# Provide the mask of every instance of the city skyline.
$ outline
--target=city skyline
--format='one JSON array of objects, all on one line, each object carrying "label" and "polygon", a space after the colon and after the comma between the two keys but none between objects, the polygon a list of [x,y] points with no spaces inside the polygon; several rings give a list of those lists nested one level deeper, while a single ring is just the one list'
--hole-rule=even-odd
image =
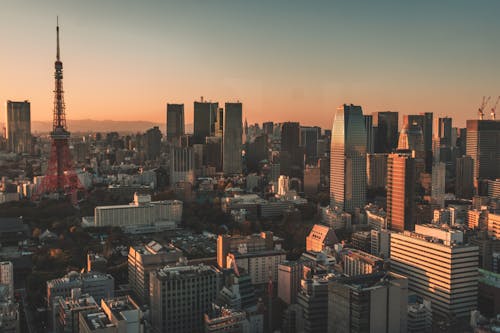
[{"label": "city skyline", "polygon": [[482,1],[478,6],[460,2],[433,4],[427,1],[416,4],[402,4],[386,1],[360,8],[355,4],[316,2],[313,7],[297,2],[255,2],[167,3],[153,2],[150,7],[127,1],[99,3],[99,12],[95,11],[95,3],[17,2],[2,3],[0,29],[6,48],[17,52],[1,52],[0,69],[4,74],[0,82],[0,119],[5,120],[5,100],[30,100],[33,120],[50,120],[52,112],[52,70],[54,55],[54,18],[59,15],[61,23],[61,56],[66,65],[65,73],[68,119],[114,119],[118,113],[123,120],[147,120],[164,123],[166,103],[185,103],[186,124],[193,123],[193,102],[201,97],[222,103],[240,100],[244,105],[244,117],[252,123],[268,121],[299,121],[305,125],[320,125],[330,129],[336,107],[345,103],[361,104],[365,114],[387,110],[408,114],[433,111],[437,117],[452,116],[457,126],[464,127],[466,119],[477,119],[477,109],[483,95],[499,95],[495,88],[500,82],[500,72],[494,60],[500,48],[494,36],[500,24],[492,15],[500,5],[492,1]]}]

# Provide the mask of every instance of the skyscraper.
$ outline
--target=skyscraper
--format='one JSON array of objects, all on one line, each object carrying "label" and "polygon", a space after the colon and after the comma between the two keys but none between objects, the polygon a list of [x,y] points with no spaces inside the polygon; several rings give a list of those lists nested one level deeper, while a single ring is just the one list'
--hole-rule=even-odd
[{"label": "skyscraper", "polygon": [[432,173],[431,190],[431,202],[436,205],[437,205],[441,208],[444,208],[445,185],[446,169],[446,164],[442,162],[438,162],[433,165]]},{"label": "skyscraper", "polygon": [[438,123],[437,134],[440,139],[441,146],[451,147],[452,145],[452,118],[448,117],[443,117],[445,118],[438,118]]},{"label": "skyscraper", "polygon": [[7,115],[6,124],[7,146],[9,151],[16,153],[31,153],[31,132],[30,109],[30,102],[26,100],[18,102],[8,100],[6,107],[6,117]]},{"label": "skyscraper", "polygon": [[398,139],[398,112],[385,111],[383,112],[377,112],[373,113],[373,117],[374,127],[376,127],[375,140],[375,152],[380,153],[390,153],[397,147]]},{"label": "skyscraper", "polygon": [[347,212],[354,212],[355,209],[364,207],[366,196],[366,136],[365,123],[361,106],[349,105],[345,104],[337,108],[334,119],[332,132],[330,162],[330,204],[332,208],[337,207]]},{"label": "skyscraper", "polygon": [[200,102],[196,101],[194,103],[194,121],[193,138],[193,142],[201,144],[205,142],[205,138],[209,136],[213,136],[215,133],[215,126],[216,116],[218,108],[218,103],[215,103],[204,101],[202,97]]},{"label": "skyscraper", "polygon": [[367,153],[372,155],[375,151],[375,145],[374,147],[375,141],[373,123],[373,115],[364,115],[366,133],[367,135]]},{"label": "skyscraper", "polygon": [[387,176],[387,220],[388,228],[395,231],[414,230],[416,209],[415,202],[415,187],[416,183],[415,178],[415,160],[408,154],[389,154],[387,163],[388,167]]},{"label": "skyscraper", "polygon": [[293,177],[303,178],[304,160],[304,149],[300,146],[301,136],[300,124],[297,122],[286,122],[282,124],[281,135],[280,164],[280,171],[282,175]]},{"label": "skyscraper", "polygon": [[161,144],[162,134],[158,127],[156,126],[150,129],[149,129],[144,133],[143,138],[143,146],[146,158],[146,159],[151,160],[155,160],[160,156],[161,150]]},{"label": "skyscraper", "polygon": [[223,170],[224,174],[240,174],[242,171],[242,161],[241,157],[242,141],[242,103],[238,102],[234,103],[225,103],[224,121],[223,142]]},{"label": "skyscraper", "polygon": [[167,104],[167,141],[178,144],[181,136],[185,134],[184,110],[184,104]]},{"label": "skyscraper", "polygon": [[474,163],[473,175],[476,187],[478,179],[489,179],[494,180],[500,177],[500,120],[467,120],[467,140],[466,149],[467,155],[473,159]]},{"label": "skyscraper", "polygon": [[308,126],[300,126],[300,146],[304,147],[304,151],[306,159],[306,164],[315,165],[317,164],[318,154],[318,141],[320,137],[321,133],[321,128],[316,126],[312,127]]},{"label": "skyscraper", "polygon": [[426,173],[431,173],[433,159],[432,152],[433,125],[433,112],[426,112],[421,114],[424,118],[422,127],[424,139],[425,161],[425,169]]}]

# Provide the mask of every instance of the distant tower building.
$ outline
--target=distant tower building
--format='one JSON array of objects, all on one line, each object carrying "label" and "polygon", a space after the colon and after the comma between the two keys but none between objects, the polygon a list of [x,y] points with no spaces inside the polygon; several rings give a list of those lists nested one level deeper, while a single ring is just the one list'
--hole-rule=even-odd
[{"label": "distant tower building", "polygon": [[180,143],[180,139],[185,133],[184,108],[184,104],[167,104],[167,138],[168,142],[178,144]]},{"label": "distant tower building", "polygon": [[435,163],[432,169],[432,178],[431,200],[433,204],[438,206],[443,209],[444,205],[445,187],[446,168],[446,164],[442,162],[437,162],[439,163]]},{"label": "distant tower building", "polygon": [[331,145],[330,164],[330,204],[332,208],[336,207],[347,212],[354,212],[356,208],[360,208],[364,207],[366,198],[366,136],[365,125],[362,108],[351,104],[352,105],[344,105],[337,108],[333,124]]},{"label": "distant tower building", "polygon": [[367,153],[372,155],[375,151],[375,146],[374,148],[375,141],[373,123],[373,115],[364,115],[366,133],[367,135]]},{"label": "distant tower building", "polygon": [[224,123],[224,109],[222,108],[218,108],[217,111],[216,115],[215,132],[215,136],[218,137],[223,137]]},{"label": "distant tower building", "polygon": [[403,127],[407,126],[411,126],[413,124],[417,124],[422,131],[423,149],[423,155],[425,159],[425,173],[431,173],[433,159],[432,158],[432,151],[433,129],[433,113],[427,112],[416,115],[410,115],[404,116]]},{"label": "distant tower building", "polygon": [[452,141],[452,118],[448,117],[443,117],[445,118],[438,118],[438,125],[437,134],[440,139],[441,145],[443,146],[450,147],[455,144]]},{"label": "distant tower building", "polygon": [[306,160],[306,164],[313,165],[317,165],[318,153],[318,141],[321,135],[321,128],[316,126],[314,127],[304,126],[300,126],[300,144],[304,149],[305,156]]},{"label": "distant tower building", "polygon": [[371,189],[377,189],[384,188],[386,184],[387,176],[387,162],[388,154],[382,153],[376,153],[374,154],[367,154],[367,187]]},{"label": "distant tower building", "polygon": [[207,102],[203,100],[203,96],[200,101],[194,101],[194,120],[193,143],[204,143],[206,137],[215,135],[215,127],[216,115],[218,108],[218,103]]},{"label": "distant tower building", "polygon": [[224,174],[241,174],[242,170],[242,159],[241,155],[242,145],[242,103],[237,102],[237,103],[225,103],[224,123],[223,144],[223,170]]},{"label": "distant tower building", "polygon": [[143,136],[143,144],[145,155],[148,160],[153,160],[157,159],[160,155],[161,151],[161,144],[162,134],[159,128],[156,126],[147,130]]},{"label": "distant tower building", "polygon": [[477,181],[481,179],[489,179],[494,180],[500,177],[500,120],[467,120],[467,142],[466,147],[467,155],[471,157],[474,162],[473,175],[476,188],[477,186]]},{"label": "distant tower building", "polygon": [[398,145],[397,150],[409,150],[415,152],[415,157],[422,159],[425,157],[424,150],[424,139],[422,129],[418,123],[414,122],[415,123],[407,124],[409,123],[404,124],[399,136]]},{"label": "distant tower building", "polygon": [[388,228],[395,231],[414,230],[416,209],[415,196],[415,161],[409,154],[391,154],[388,156],[387,189],[387,220]]},{"label": "distant tower building", "polygon": [[300,145],[301,135],[300,124],[297,122],[286,122],[282,124],[281,137],[280,164],[281,174],[302,179],[303,178],[304,160],[304,150]]},{"label": "distant tower building", "polygon": [[192,148],[186,147],[171,147],[170,154],[170,185],[172,186],[179,182],[188,182],[192,184],[194,183],[194,152]]},{"label": "distant tower building", "polygon": [[272,137],[274,132],[274,123],[272,122],[264,122],[263,125],[263,129],[264,133],[268,135],[270,137]]},{"label": "distant tower building", "polygon": [[397,147],[398,139],[398,112],[384,111],[386,112],[377,112],[373,113],[373,121],[376,128],[375,139],[375,152],[380,153],[390,153]]},{"label": "distant tower building", "polygon": [[465,156],[457,158],[456,165],[456,174],[455,193],[458,198],[471,199],[474,193],[473,171],[474,167],[474,163],[473,159],[469,156]]},{"label": "distant tower building", "polygon": [[205,143],[204,147],[203,160],[203,164],[208,167],[214,167],[217,173],[222,171],[222,137],[216,136],[212,137],[207,137]]},{"label": "distant tower building", "polygon": [[6,110],[7,119],[6,120],[6,134],[8,151],[16,153],[31,153],[31,131],[30,102],[28,101],[17,102],[13,101],[7,101]]}]

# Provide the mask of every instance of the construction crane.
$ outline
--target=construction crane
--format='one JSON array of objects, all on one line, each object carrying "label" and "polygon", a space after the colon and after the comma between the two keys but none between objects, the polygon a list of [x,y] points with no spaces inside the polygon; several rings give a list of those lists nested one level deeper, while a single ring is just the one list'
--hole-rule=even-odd
[{"label": "construction crane", "polygon": [[486,96],[483,96],[482,104],[478,110],[479,119],[482,120],[483,120],[484,116],[484,111],[491,97],[489,95],[486,99]]},{"label": "construction crane", "polygon": [[496,101],[491,109],[491,113],[490,113],[492,121],[493,120],[495,120],[496,116],[496,109],[498,104],[500,100],[500,96],[498,96],[496,100]]}]

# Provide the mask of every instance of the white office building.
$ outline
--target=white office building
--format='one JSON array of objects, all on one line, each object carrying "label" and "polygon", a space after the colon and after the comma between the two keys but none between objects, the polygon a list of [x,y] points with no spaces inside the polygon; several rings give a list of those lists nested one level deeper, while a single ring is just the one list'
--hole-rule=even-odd
[{"label": "white office building", "polygon": [[460,231],[444,230],[432,225],[416,225],[415,232],[391,233],[391,270],[408,277],[409,283],[409,289],[421,297],[432,302],[433,313],[441,317],[449,318],[449,316],[466,317],[477,307],[478,289],[478,269],[479,251],[477,246],[468,245],[463,243],[463,233]]},{"label": "white office building", "polygon": [[95,218],[94,223],[96,227],[108,226],[121,227],[126,231],[135,232],[139,233],[142,227],[152,227],[155,231],[159,231],[171,229],[175,229],[177,225],[182,219],[183,202],[176,200],[151,201],[151,195],[140,195],[136,193],[134,196],[134,201],[128,205],[102,206],[95,207]]}]

